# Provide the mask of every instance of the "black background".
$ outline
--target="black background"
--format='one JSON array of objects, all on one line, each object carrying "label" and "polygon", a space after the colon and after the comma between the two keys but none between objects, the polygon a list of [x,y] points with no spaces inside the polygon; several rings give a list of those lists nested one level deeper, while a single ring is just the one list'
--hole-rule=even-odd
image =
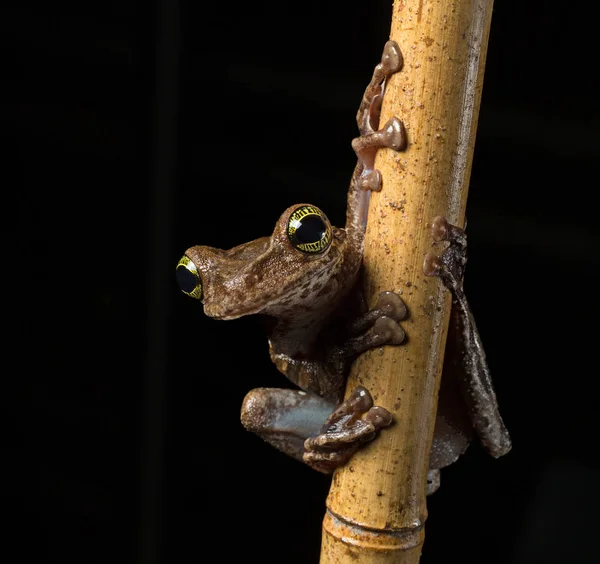
[{"label": "black background", "polygon": [[[363,90],[388,36],[391,0],[366,2],[242,3],[165,2],[157,7],[129,2],[81,3],[77,9],[51,4],[10,8],[4,15],[5,88],[1,114],[5,161],[3,187],[6,347],[3,505],[11,522],[4,551],[18,550],[15,561],[140,562],[149,564],[204,561],[317,562],[328,479],[273,450],[241,427],[238,408],[252,387],[288,385],[271,364],[259,321],[250,317],[226,324],[204,317],[200,307],[177,291],[173,267],[187,246],[204,244],[227,248],[269,233],[280,213],[294,202],[308,201],[322,207],[337,226],[343,224],[346,189],[355,160],[349,141],[356,135],[354,116]],[[597,378],[597,189],[598,127],[595,22],[580,11],[509,0],[495,4],[468,208],[470,255],[466,286],[486,347],[504,417],[515,446],[506,458],[493,461],[477,444],[442,475],[442,489],[430,499],[423,562],[510,563],[598,562],[600,553],[594,537],[598,529]]]}]

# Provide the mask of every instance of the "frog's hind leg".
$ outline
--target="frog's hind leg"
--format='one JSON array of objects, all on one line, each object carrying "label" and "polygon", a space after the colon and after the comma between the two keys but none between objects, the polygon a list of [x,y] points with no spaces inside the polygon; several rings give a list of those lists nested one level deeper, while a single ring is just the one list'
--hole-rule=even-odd
[{"label": "frog's hind leg", "polygon": [[357,449],[365,442],[373,439],[379,429],[390,424],[393,419],[385,409],[375,406],[369,393],[360,386],[352,393],[350,397],[336,408],[335,404],[312,394],[297,390],[259,388],[251,391],[244,400],[241,417],[243,425],[283,452],[324,473],[329,473],[346,462]]},{"label": "frog's hind leg", "polygon": [[482,342],[463,290],[463,279],[467,258],[467,240],[463,230],[448,223],[446,219],[440,216],[433,219],[432,230],[434,239],[448,241],[450,245],[438,256],[429,253],[425,259],[424,268],[425,274],[439,277],[451,293],[453,300],[448,338],[447,353],[444,365],[444,378],[448,371],[456,372],[460,391],[473,426],[487,450],[496,458],[505,454],[511,449],[511,440],[500,414]]},{"label": "frog's hind leg", "polygon": [[318,435],[329,416],[336,406],[334,402],[328,401],[316,395],[299,390],[267,388],[258,388],[249,392],[244,399],[241,412],[241,421],[246,429],[260,436],[266,441],[288,455],[302,461],[304,452],[304,442],[309,437]]}]

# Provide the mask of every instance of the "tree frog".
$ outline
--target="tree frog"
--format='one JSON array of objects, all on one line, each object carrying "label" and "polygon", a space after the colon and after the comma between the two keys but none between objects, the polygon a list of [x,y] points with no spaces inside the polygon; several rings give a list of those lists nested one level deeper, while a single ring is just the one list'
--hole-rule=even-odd
[{"label": "tree frog", "polygon": [[[389,41],[366,89],[356,117],[360,135],[351,143],[358,158],[347,196],[346,227],[333,227],[322,209],[307,203],[296,204],[283,211],[272,234],[225,251],[200,245],[189,248],[177,265],[176,276],[183,293],[202,302],[206,316],[226,320],[256,313],[266,317],[270,356],[277,369],[301,389],[254,389],[243,400],[241,418],[243,425],[282,451],[326,474],[347,462],[357,449],[393,421],[392,415],[385,408],[375,405],[368,390],[359,386],[344,400],[345,383],[351,361],[365,350],[386,345],[400,345],[406,337],[400,323],[408,310],[398,294],[384,291],[373,309],[367,310],[361,295],[359,281],[370,192],[382,190],[382,177],[373,165],[378,148],[386,147],[400,152],[407,145],[403,122],[395,116],[379,128],[381,103],[388,77],[401,70],[403,59],[397,42]],[[426,274],[439,276],[454,295],[458,313],[453,318],[459,334],[464,377],[451,375],[442,390],[430,465],[429,492],[437,488],[440,468],[454,462],[470,442],[473,425],[492,454],[502,455],[511,445],[497,409],[483,350],[462,290],[462,274],[466,260],[465,233],[439,218],[434,223],[434,237],[449,240],[451,245],[438,257],[428,257],[425,264]],[[465,399],[472,422],[465,414]]]}]

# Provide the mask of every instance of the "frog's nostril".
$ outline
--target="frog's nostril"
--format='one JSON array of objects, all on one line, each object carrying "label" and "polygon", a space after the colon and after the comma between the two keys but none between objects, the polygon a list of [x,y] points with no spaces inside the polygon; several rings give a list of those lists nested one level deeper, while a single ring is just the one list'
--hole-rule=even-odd
[{"label": "frog's nostril", "polygon": [[189,257],[185,256],[179,261],[176,270],[176,276],[177,282],[180,288],[185,294],[198,299],[202,298],[202,284],[196,267]]}]

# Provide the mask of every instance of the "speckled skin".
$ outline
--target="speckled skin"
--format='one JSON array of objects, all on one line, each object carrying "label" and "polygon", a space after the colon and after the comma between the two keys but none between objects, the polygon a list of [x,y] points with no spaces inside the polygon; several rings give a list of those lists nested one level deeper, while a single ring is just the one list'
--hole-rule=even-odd
[{"label": "speckled skin", "polygon": [[509,452],[512,446],[510,436],[501,417],[481,339],[463,289],[464,272],[467,261],[467,241],[465,231],[448,223],[444,217],[438,216],[432,221],[432,237],[438,241],[448,241],[449,245],[438,257],[431,253],[424,258],[424,274],[439,277],[452,294],[453,299],[444,366],[438,404],[438,413],[429,467],[439,469],[455,461],[468,445],[474,429],[484,446],[492,456],[499,457]]},{"label": "speckled skin", "polygon": [[[185,254],[193,264],[201,281],[205,314],[218,319],[233,319],[244,315],[263,314],[273,321],[267,325],[271,358],[279,370],[304,391],[257,389],[248,394],[242,408],[242,421],[247,428],[259,434],[278,448],[322,471],[330,471],[344,462],[360,443],[373,438],[379,429],[391,423],[391,415],[384,409],[373,405],[369,393],[362,388],[341,405],[349,362],[366,349],[387,344],[400,344],[405,334],[397,323],[407,312],[402,300],[390,292],[383,293],[377,306],[368,313],[351,305],[359,302],[354,295],[362,259],[367,212],[370,190],[381,190],[381,174],[373,168],[376,151],[383,146],[399,151],[405,147],[405,131],[400,119],[392,118],[379,130],[380,107],[387,77],[400,70],[403,62],[397,43],[389,41],[385,46],[381,62],[376,67],[357,114],[360,136],[352,142],[358,158],[349,188],[346,224],[343,230],[332,226],[332,242],[324,252],[308,255],[291,246],[288,234],[290,216],[301,204],[290,207],[279,218],[272,235],[226,250],[197,246],[188,249]],[[305,444],[305,439],[324,435],[324,439]]]}]

